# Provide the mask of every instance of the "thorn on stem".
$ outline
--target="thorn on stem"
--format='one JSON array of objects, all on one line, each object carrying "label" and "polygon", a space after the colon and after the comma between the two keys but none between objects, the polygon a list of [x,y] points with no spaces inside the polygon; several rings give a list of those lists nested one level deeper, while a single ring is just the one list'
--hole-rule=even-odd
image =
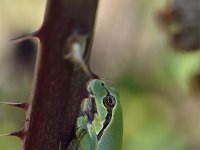
[{"label": "thorn on stem", "polygon": [[11,39],[10,40],[10,41],[19,42],[24,41],[22,40],[30,39],[34,37],[38,37],[38,31],[28,34],[22,35],[18,37]]},{"label": "thorn on stem", "polygon": [[23,140],[26,134],[23,128],[22,130],[11,133],[5,134],[1,134],[0,137],[3,136],[14,136],[20,138],[22,140]]},{"label": "thorn on stem", "polygon": [[24,110],[27,110],[28,106],[28,103],[27,102],[21,103],[16,103],[6,102],[2,102],[0,103],[4,104],[16,107],[20,108]]}]

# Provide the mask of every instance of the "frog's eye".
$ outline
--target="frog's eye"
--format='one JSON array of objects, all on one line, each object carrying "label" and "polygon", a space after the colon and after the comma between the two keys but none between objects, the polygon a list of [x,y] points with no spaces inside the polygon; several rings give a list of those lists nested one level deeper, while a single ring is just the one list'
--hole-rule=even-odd
[{"label": "frog's eye", "polygon": [[116,102],[115,98],[113,96],[109,95],[108,95],[104,98],[103,102],[106,108],[111,109],[115,106]]}]

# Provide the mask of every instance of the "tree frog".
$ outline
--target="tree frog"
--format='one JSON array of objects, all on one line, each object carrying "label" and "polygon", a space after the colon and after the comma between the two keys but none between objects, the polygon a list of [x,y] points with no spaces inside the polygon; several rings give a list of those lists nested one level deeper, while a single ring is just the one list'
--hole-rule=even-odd
[{"label": "tree frog", "polygon": [[77,119],[76,126],[76,136],[74,140],[73,139],[66,150],[121,150],[123,135],[123,124],[122,111],[119,99],[119,96],[116,90],[109,85],[109,84],[102,80],[96,79],[88,81],[87,88],[88,93],[89,96],[82,101],[80,109],[80,113]]}]

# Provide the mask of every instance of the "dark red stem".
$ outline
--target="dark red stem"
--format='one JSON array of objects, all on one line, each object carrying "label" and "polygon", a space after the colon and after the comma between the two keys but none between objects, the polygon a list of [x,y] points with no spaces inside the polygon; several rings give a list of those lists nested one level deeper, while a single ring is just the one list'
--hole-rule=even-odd
[{"label": "dark red stem", "polygon": [[[23,142],[23,150],[59,150],[60,144],[63,150],[66,148],[70,141],[74,137],[75,124],[79,111],[80,104],[83,98],[87,96],[86,85],[88,78],[81,68],[76,69],[73,63],[63,59],[63,51],[66,40],[69,36],[75,32],[82,34],[89,34],[88,43],[91,43],[93,32],[98,0],[48,0],[44,21],[42,27],[36,34],[40,40],[40,48],[38,51],[37,60],[33,84],[32,93],[29,100],[29,106],[27,110],[26,118],[25,131],[26,135]],[[85,53],[90,53],[89,46]]]}]

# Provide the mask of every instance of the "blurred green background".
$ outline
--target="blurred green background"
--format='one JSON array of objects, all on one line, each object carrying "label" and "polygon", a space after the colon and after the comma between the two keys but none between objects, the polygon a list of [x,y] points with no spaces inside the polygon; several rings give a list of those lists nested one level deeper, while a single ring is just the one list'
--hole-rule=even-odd
[{"label": "blurred green background", "polygon": [[[200,108],[200,100],[198,91],[193,88],[191,82],[194,76],[199,73],[200,58],[200,52],[197,51],[189,53],[184,52],[180,53],[171,47],[165,34],[158,25],[155,17],[158,10],[164,7],[166,0],[108,0],[101,0],[98,14],[96,31],[91,59],[91,67],[94,72],[109,81],[113,81],[118,88],[121,96],[124,118],[124,139],[123,150],[200,150]],[[6,101],[17,102],[24,101],[28,98],[31,89],[33,70],[25,68],[19,69],[13,68],[12,56],[15,43],[12,42],[8,43],[8,40],[16,35],[34,31],[41,26],[45,8],[46,0],[0,0],[0,101]],[[7,133],[18,130],[23,127],[24,119],[24,114],[21,110],[0,104],[0,133]],[[0,137],[0,150],[20,150],[21,142],[19,139],[12,137]]]}]

